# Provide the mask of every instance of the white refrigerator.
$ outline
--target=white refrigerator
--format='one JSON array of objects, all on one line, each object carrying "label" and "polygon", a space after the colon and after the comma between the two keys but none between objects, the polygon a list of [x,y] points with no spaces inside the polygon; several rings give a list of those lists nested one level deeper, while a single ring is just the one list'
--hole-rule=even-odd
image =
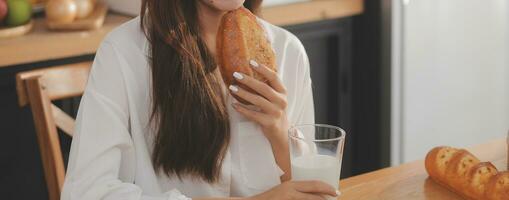
[{"label": "white refrigerator", "polygon": [[507,136],[509,128],[509,0],[392,0],[392,15],[391,114],[391,159],[393,165],[424,158],[427,152],[433,147],[440,145],[447,145],[457,147],[464,147]]}]

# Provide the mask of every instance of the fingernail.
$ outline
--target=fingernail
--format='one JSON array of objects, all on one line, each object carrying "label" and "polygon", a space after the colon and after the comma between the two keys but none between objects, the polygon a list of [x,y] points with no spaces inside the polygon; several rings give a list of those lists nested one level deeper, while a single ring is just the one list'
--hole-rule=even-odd
[{"label": "fingernail", "polygon": [[336,195],[339,196],[341,195],[341,192],[338,190],[336,190]]},{"label": "fingernail", "polygon": [[252,60],[249,61],[249,62],[252,67],[259,67],[259,65],[256,61]]},{"label": "fingernail", "polygon": [[233,77],[239,80],[242,80],[244,78],[242,74],[237,72],[234,72],[233,75]]},{"label": "fingernail", "polygon": [[238,90],[239,90],[237,86],[233,85],[230,85],[229,88],[232,92],[238,92]]}]

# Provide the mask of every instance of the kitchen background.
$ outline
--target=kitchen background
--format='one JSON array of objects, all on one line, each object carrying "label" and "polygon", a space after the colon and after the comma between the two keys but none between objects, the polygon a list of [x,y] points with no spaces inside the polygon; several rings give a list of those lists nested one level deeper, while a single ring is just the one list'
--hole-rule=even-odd
[{"label": "kitchen background", "polygon": [[[348,134],[342,172],[344,178],[370,171],[423,158],[428,149],[438,145],[449,145],[463,147],[506,136],[509,126],[509,39],[509,1],[499,0],[265,0],[263,16],[273,23],[282,26],[296,35],[303,43],[310,57],[317,122],[338,125],[344,128]],[[38,59],[55,51],[66,51],[67,44],[38,42],[48,47],[49,52],[33,52],[31,46],[23,46],[23,37],[28,38],[39,32],[35,31],[24,36],[0,39],[0,156],[0,193],[10,199],[44,199],[47,195],[37,142],[30,108],[18,106],[14,75],[21,71],[90,60],[94,57],[93,52],[78,52],[61,57]],[[139,0],[107,0],[113,15],[138,13]],[[91,46],[88,42],[94,32],[54,32],[42,31],[40,35],[61,34],[75,34],[75,49]],[[79,98],[55,103],[69,113],[75,113],[79,102]],[[71,139],[62,134],[60,138],[65,159],[67,154]],[[94,33],[99,33],[112,26],[106,18],[105,26]],[[25,61],[17,58],[30,52]],[[36,18],[42,19],[42,15],[37,13]],[[34,29],[45,29],[36,25]]]}]

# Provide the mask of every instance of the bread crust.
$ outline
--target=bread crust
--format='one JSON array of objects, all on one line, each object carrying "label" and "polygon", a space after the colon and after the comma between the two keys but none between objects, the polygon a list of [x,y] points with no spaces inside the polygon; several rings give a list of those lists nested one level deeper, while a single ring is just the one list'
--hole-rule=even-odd
[{"label": "bread crust", "polygon": [[471,169],[468,175],[468,182],[466,186],[463,191],[467,196],[473,199],[483,199],[487,184],[491,178],[495,176],[498,172],[496,168],[492,163],[488,162],[481,162],[475,166]]},{"label": "bread crust", "polygon": [[[249,91],[254,93],[254,91],[236,81],[233,77],[233,72],[239,72],[261,81],[267,81],[264,77],[253,70],[249,63],[250,60],[253,60],[260,64],[264,65],[273,71],[277,71],[275,54],[263,28],[259,23],[255,15],[251,13],[248,9],[241,7],[242,8],[227,12],[223,17],[217,33],[216,46],[216,60],[220,69],[223,80],[227,86],[232,85],[237,85]],[[247,102],[235,96],[242,104]]]},{"label": "bread crust", "polygon": [[489,162],[481,162],[473,155],[469,152],[463,149],[457,149],[450,147],[442,147],[433,148],[427,155],[425,161],[425,167],[432,180],[451,191],[456,193],[466,199],[485,200],[509,200],[509,172],[499,173],[495,166]]},{"label": "bread crust", "polygon": [[439,167],[445,165],[446,165],[453,156],[458,150],[458,149],[450,147],[443,146],[439,146],[432,149],[427,155],[425,161],[425,167],[428,173],[432,178],[433,179],[442,182],[446,181],[445,180],[445,172],[446,168],[444,167]]},{"label": "bread crust", "polygon": [[469,152],[463,149],[461,149],[451,157],[450,162],[447,166],[445,175],[445,179],[449,182],[452,187],[459,189],[466,187],[468,180],[468,174],[472,168],[480,162],[476,157]]},{"label": "bread crust", "polygon": [[499,173],[492,178],[491,179],[487,185],[487,188],[485,192],[485,198],[491,200],[509,200],[509,171],[505,171],[507,172],[503,172]]}]

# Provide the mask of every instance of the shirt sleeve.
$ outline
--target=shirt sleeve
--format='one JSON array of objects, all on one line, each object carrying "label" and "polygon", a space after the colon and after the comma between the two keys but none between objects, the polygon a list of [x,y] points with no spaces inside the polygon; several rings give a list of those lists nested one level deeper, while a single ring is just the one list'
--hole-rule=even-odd
[{"label": "shirt sleeve", "polygon": [[314,124],[315,122],[314,104],[312,88],[312,82],[310,72],[310,66],[307,54],[303,48],[298,57],[298,62],[297,67],[303,71],[302,75],[299,82],[303,84],[299,87],[297,87],[299,90],[296,96],[299,97],[296,103],[296,117],[292,125],[307,124]]},{"label": "shirt sleeve", "polygon": [[177,190],[173,190],[157,195],[146,195],[139,186],[134,184],[135,156],[133,143],[129,129],[129,107],[126,86],[122,73],[122,66],[126,64],[124,59],[118,54],[113,45],[107,42],[103,42],[98,51],[92,67],[85,91],[81,101],[76,122],[67,171],[61,196],[61,200],[88,200],[92,199],[119,200],[190,200]]}]

